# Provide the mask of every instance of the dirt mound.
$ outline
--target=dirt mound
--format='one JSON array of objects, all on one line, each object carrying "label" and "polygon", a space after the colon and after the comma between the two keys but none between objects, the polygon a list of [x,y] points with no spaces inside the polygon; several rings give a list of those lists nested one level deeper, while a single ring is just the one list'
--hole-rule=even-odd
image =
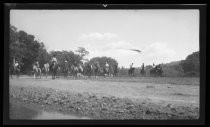
[{"label": "dirt mound", "polygon": [[145,101],[143,102],[136,102],[128,98],[121,98],[113,96],[97,94],[97,93],[80,92],[65,91],[48,88],[28,86],[10,86],[10,97],[17,99],[25,103],[30,103],[37,104],[54,108],[56,110],[63,112],[72,112],[76,113],[96,119],[199,119],[199,111],[198,107],[190,106],[185,107],[185,106],[166,105],[166,106],[159,105],[154,103]]}]

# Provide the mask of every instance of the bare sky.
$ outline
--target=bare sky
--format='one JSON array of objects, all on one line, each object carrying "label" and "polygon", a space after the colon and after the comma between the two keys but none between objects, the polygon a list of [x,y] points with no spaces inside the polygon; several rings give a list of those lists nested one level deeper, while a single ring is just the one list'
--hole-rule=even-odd
[{"label": "bare sky", "polygon": [[[173,61],[181,60],[185,59],[187,55],[191,54],[192,52],[199,51],[199,10],[186,10],[182,9],[178,10],[170,9],[172,10],[154,10],[149,10],[11,10],[10,15],[10,24],[18,28],[18,30],[23,30],[29,34],[31,34],[44,43],[48,51],[55,50],[68,50],[74,51],[79,47],[83,47],[90,52],[88,59],[97,56],[106,56],[115,58],[118,62],[120,66],[128,67],[133,62],[135,66],[141,66],[142,63],[149,64],[167,63]],[[141,50],[141,53],[135,52],[127,49],[137,49]]]}]

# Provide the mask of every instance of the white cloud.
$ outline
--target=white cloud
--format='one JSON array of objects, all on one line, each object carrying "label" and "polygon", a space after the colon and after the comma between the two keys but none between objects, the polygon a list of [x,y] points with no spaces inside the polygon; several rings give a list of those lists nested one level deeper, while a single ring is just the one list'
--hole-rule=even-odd
[{"label": "white cloud", "polygon": [[148,60],[158,61],[156,62],[160,63],[165,62],[169,62],[173,60],[173,58],[175,55],[175,51],[169,47],[168,47],[166,43],[160,42],[156,42],[154,43],[153,43],[149,45],[144,49],[144,53]]},{"label": "white cloud", "polygon": [[103,50],[107,50],[120,49],[130,49],[135,48],[134,44],[133,46],[132,43],[122,40],[121,41],[111,42],[105,44],[103,48]]},{"label": "white cloud", "polygon": [[[142,50],[132,43],[127,41],[121,40],[120,41],[112,42],[108,42],[103,44],[99,43],[95,43],[95,44],[88,43],[84,46],[90,53],[88,57],[89,59],[93,57],[99,57],[104,56],[111,57],[117,60],[118,61],[120,66],[129,67],[130,63],[134,62],[134,66],[139,67],[143,62],[146,65],[150,64],[150,66],[153,62],[156,64],[161,63],[165,63],[173,61],[175,55],[175,51],[168,46],[167,43],[160,42],[156,42],[151,44],[147,46],[143,49]],[[138,49],[142,51],[141,53],[129,50],[127,49]]]},{"label": "white cloud", "polygon": [[129,55],[135,55],[139,53],[129,50],[130,49],[134,49],[137,47],[132,44],[132,43],[125,41],[121,40],[123,41],[109,42],[103,44],[99,43],[91,44],[92,43],[87,43],[84,47],[89,51],[97,55],[103,55],[112,56],[116,56],[116,57],[119,55],[117,54],[126,56]]},{"label": "white cloud", "polygon": [[107,40],[115,38],[119,38],[118,37],[116,34],[112,33],[99,33],[95,32],[97,33],[82,34],[79,38],[80,41],[85,40],[102,40],[106,39]]},{"label": "white cloud", "polygon": [[142,62],[141,57],[142,59],[142,54],[128,49],[137,49],[141,50],[138,45],[133,45],[136,44],[129,41],[127,41],[122,38],[121,38],[115,34],[110,34],[106,33],[104,34],[96,33],[92,33],[90,34],[84,34],[81,36],[80,37],[80,41],[82,38],[84,43],[84,41],[86,42],[84,46],[87,51],[89,51],[89,56],[88,54],[87,58],[90,59],[94,57],[99,57],[104,56],[111,57],[117,60],[119,64],[119,66],[129,67],[129,66],[133,61],[134,65],[135,66],[140,66],[140,65]]},{"label": "white cloud", "polygon": [[116,42],[110,42],[103,45],[100,44],[96,45],[87,44],[84,46],[90,53],[88,57],[88,59],[90,59],[94,57],[99,57],[104,56],[111,57],[117,60],[119,64],[119,66],[129,67],[130,63],[136,61],[141,54],[140,54],[137,52],[135,52],[127,49],[133,48],[136,47],[132,45],[132,43],[124,41],[118,41]]}]

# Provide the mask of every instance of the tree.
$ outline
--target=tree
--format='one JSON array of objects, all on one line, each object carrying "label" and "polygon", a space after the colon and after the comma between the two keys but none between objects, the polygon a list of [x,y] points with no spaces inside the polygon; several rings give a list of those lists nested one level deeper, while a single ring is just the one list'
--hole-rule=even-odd
[{"label": "tree", "polygon": [[186,59],[181,61],[180,65],[181,65],[183,69],[185,74],[189,76],[194,76],[199,75],[200,71],[200,66],[199,55],[199,51],[197,52],[195,52],[189,55],[188,55]]},{"label": "tree", "polygon": [[92,64],[96,62],[97,61],[98,61],[101,67],[105,67],[106,62],[111,66],[118,65],[118,62],[114,59],[110,57],[95,57],[93,58],[89,61],[91,64]]},{"label": "tree", "polygon": [[48,54],[46,51],[44,44],[39,42],[35,40],[34,41],[35,37],[36,36],[28,34],[24,31],[17,31],[17,28],[13,26],[10,26],[10,33],[9,48],[10,66],[11,64],[11,63],[14,58],[23,64],[21,71],[21,72],[25,73],[31,70],[32,69],[32,65],[35,61],[44,57],[41,61],[45,62],[42,60],[49,55]]},{"label": "tree", "polygon": [[82,57],[82,58],[88,55],[90,53],[87,51],[86,50],[84,47],[78,47],[78,50],[75,51],[78,52],[80,57]]},{"label": "tree", "polygon": [[25,46],[26,48],[25,44],[20,42],[18,34],[17,29],[16,27],[10,25],[10,32],[9,47],[9,55],[10,59],[9,57],[9,62],[12,63],[13,59],[20,61],[24,58],[25,50]]}]

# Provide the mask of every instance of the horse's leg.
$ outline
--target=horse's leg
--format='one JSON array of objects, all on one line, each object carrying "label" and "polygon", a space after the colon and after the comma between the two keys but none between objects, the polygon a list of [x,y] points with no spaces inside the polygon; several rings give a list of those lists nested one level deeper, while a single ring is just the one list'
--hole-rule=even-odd
[{"label": "horse's leg", "polygon": [[54,72],[52,70],[51,74],[52,72],[52,80],[53,78]]},{"label": "horse's leg", "polygon": [[42,73],[40,68],[40,78],[41,80]]},{"label": "horse's leg", "polygon": [[18,69],[17,74],[17,78],[19,78],[19,73],[20,73]]},{"label": "horse's leg", "polygon": [[56,70],[54,73],[54,79],[56,79],[57,73],[56,75]]}]

